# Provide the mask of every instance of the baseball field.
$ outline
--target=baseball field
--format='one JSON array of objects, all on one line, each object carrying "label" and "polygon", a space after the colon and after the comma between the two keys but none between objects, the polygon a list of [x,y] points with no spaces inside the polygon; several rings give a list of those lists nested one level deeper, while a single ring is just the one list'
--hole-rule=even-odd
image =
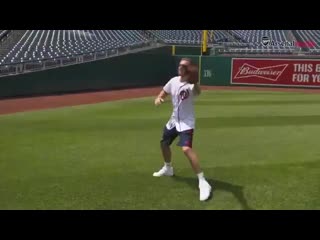
[{"label": "baseball field", "polygon": [[[152,173],[160,169],[163,164],[160,153],[159,143],[163,127],[172,112],[170,100],[159,107],[155,107],[151,96],[160,89],[154,89],[151,95],[142,95],[137,98],[105,101],[100,98],[101,102],[74,106],[61,106],[57,100],[47,98],[31,103],[26,100],[24,106],[18,105],[19,111],[14,112],[10,101],[0,107],[5,114],[0,115],[0,131],[1,135],[0,148],[0,209],[201,209],[320,209],[320,150],[319,146],[320,126],[320,95],[306,92],[293,92],[261,90],[218,90],[204,91],[194,104],[197,119],[194,140],[194,147],[199,155],[205,175],[213,188],[212,198],[205,202],[200,202],[196,177],[193,173],[188,161],[177,146],[173,145],[173,164],[176,176],[172,177],[153,178]],[[44,109],[40,107],[43,102],[51,103],[56,108]],[[39,104],[39,108],[33,111],[19,112],[23,109]],[[70,100],[69,105],[75,104]]]}]

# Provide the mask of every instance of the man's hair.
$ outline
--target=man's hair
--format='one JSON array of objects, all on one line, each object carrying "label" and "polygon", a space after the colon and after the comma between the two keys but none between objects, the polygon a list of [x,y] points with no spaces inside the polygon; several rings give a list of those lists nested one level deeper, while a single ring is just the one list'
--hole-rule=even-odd
[{"label": "man's hair", "polygon": [[191,64],[193,64],[192,59],[190,58],[182,58],[181,61],[187,61]]}]

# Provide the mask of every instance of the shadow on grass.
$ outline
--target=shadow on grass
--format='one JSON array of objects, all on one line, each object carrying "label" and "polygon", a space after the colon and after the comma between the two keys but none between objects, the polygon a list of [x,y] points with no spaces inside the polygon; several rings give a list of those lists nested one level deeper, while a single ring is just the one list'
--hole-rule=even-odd
[{"label": "shadow on grass", "polygon": [[[213,188],[213,190],[211,196],[208,200],[210,201],[213,197],[214,199],[215,190],[220,190],[224,191],[231,192],[234,196],[239,202],[240,203],[243,210],[255,210],[249,206],[243,192],[243,186],[235,185],[227,182],[216,180],[210,179],[206,179]],[[171,178],[177,181],[186,183],[189,185],[193,188],[198,188],[198,181],[193,177],[183,177],[175,175],[175,176]]]}]

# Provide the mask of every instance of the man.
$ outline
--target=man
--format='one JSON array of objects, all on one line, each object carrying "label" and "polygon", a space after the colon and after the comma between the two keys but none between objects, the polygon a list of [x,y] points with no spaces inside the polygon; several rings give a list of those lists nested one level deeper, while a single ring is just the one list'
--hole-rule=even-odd
[{"label": "man", "polygon": [[211,191],[211,187],[205,178],[200,166],[198,156],[192,147],[193,133],[195,126],[195,120],[193,103],[194,97],[200,95],[201,91],[200,87],[197,81],[192,83],[191,78],[192,73],[191,68],[195,66],[189,58],[183,58],[180,62],[178,70],[179,76],[173,78],[165,85],[160,93],[155,100],[155,105],[157,106],[164,102],[164,99],[169,95],[171,95],[173,107],[173,112],[170,119],[164,128],[161,143],[162,154],[165,162],[163,167],[152,175],[156,177],[165,176],[173,176],[174,174],[173,168],[171,164],[171,151],[170,146],[175,139],[179,136],[179,141],[177,145],[181,147],[183,152],[189,160],[193,170],[198,177],[199,181],[200,201],[204,201],[209,198]]}]

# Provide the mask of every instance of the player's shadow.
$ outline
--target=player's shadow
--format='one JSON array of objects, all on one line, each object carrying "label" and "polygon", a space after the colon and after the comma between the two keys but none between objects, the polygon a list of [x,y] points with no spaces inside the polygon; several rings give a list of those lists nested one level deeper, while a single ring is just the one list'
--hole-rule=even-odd
[{"label": "player's shadow", "polygon": [[[220,190],[224,191],[231,192],[239,202],[241,205],[243,210],[255,210],[249,206],[243,192],[243,186],[235,185],[227,182],[216,180],[211,179],[207,179],[208,183],[212,186],[213,186],[213,190],[210,199],[213,198],[216,190]],[[193,188],[197,188],[198,186],[198,182],[196,178],[191,178],[183,177],[175,175],[173,178],[174,180],[184,182],[191,186]]]}]

